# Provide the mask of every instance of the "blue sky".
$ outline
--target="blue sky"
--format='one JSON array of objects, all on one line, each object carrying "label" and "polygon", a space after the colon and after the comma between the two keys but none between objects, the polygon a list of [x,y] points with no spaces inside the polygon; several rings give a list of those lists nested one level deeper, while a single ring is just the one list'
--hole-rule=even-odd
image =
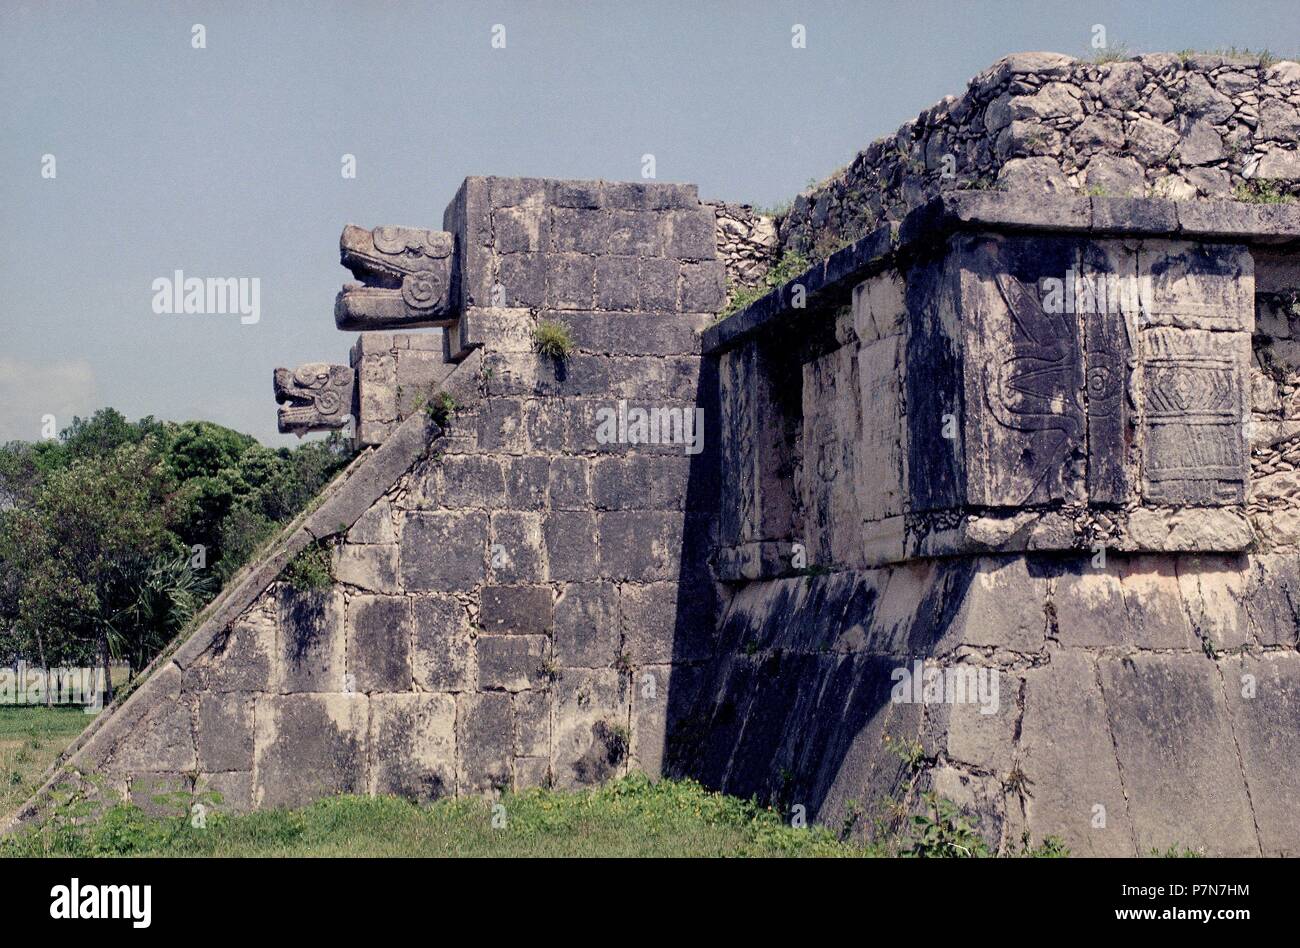
[{"label": "blue sky", "polygon": [[[42,415],[54,414],[60,427],[102,405],[170,419],[204,418],[250,432],[270,444],[293,443],[276,434],[271,369],[311,361],[344,361],[353,337],[333,328],[332,299],[347,274],[337,263],[337,239],[344,223],[436,226],[462,177],[472,174],[634,179],[643,153],[655,154],[659,180],[696,182],[703,197],[775,205],[849,160],[857,152],[1009,52],[1044,49],[1086,56],[1094,23],[1133,52],[1238,46],[1292,55],[1300,44],[1294,1],[1249,3],[767,2],[400,3],[27,3],[6,0],[0,10],[0,223],[8,237],[0,262],[0,440],[39,437]],[[152,282],[178,269],[189,275],[260,278],[261,320],[247,326],[235,315],[154,314]],[[807,49],[791,49],[791,25],[807,27]],[[357,178],[339,175],[343,154],[356,155]],[[206,27],[206,49],[191,48],[192,25]],[[506,49],[491,48],[493,24],[505,25]],[[40,176],[45,154],[55,155],[57,178]]]}]

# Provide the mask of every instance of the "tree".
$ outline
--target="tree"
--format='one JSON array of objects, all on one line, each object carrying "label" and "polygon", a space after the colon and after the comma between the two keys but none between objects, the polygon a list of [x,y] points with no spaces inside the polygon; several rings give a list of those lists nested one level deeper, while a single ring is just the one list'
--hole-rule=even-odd
[{"label": "tree", "polygon": [[31,629],[59,629],[75,643],[96,645],[106,678],[107,698],[111,701],[112,687],[107,679],[112,651],[120,654],[130,638],[130,620],[152,563],[160,554],[179,555],[186,551],[167,529],[167,483],[158,470],[161,463],[151,440],[137,444],[123,443],[110,454],[83,458],[49,474],[31,506],[16,509],[6,517],[8,541],[24,565],[18,608],[20,623]]},{"label": "tree", "polygon": [[[109,407],[86,419],[76,418],[57,440],[0,445],[0,656],[40,656],[42,664],[67,660],[103,662],[106,676],[109,657],[128,657],[134,670],[144,666],[180,631],[213,592],[213,586],[233,574],[280,524],[296,516],[352,456],[350,444],[338,434],[291,449],[267,449],[251,437],[210,422],[160,423],[149,416],[133,423]],[[190,564],[190,549],[198,543],[206,547],[206,572],[197,574]]]}]

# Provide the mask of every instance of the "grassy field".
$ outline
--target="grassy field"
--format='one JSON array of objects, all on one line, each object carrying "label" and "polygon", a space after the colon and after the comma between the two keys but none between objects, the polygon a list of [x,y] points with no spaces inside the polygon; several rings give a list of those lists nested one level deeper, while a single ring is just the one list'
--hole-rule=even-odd
[{"label": "grassy field", "polygon": [[6,815],[21,804],[38,786],[39,778],[59,754],[94,719],[79,707],[67,706],[44,707],[0,706],[0,816]]}]

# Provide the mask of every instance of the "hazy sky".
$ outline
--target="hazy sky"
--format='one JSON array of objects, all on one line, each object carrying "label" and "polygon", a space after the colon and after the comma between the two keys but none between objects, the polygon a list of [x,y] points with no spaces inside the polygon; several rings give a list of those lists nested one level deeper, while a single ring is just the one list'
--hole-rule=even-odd
[{"label": "hazy sky", "polygon": [[[1045,49],[1085,56],[1094,23],[1134,52],[1237,46],[1293,55],[1300,42],[1295,0],[1242,3],[775,2],[405,2],[33,3],[0,0],[0,222],[7,237],[0,260],[0,440],[39,437],[42,414],[55,414],[59,427],[106,404],[131,416],[211,419],[279,445],[270,379],[273,367],[318,360],[344,362],[353,337],[333,328],[332,298],[349,274],[337,264],[337,241],[344,222],[437,227],[459,181],[469,173],[634,180],[644,153],[655,154],[659,180],[697,182],[703,196],[773,205],[820,178],[1008,52]],[[179,269],[191,276],[260,278],[260,322],[245,326],[237,315],[154,314],[152,282]],[[806,25],[807,49],[791,49],[791,25]],[[344,153],[357,156],[356,180],[339,174]],[[493,24],[505,25],[506,49],[491,48]],[[191,48],[193,24],[206,27],[206,49]],[[41,175],[46,154],[55,156],[56,178]]]}]

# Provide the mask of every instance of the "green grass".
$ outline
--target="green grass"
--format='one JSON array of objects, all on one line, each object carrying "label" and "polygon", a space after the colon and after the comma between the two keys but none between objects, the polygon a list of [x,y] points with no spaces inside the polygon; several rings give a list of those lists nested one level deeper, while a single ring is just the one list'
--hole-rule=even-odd
[{"label": "green grass", "polygon": [[87,714],[78,706],[0,706],[0,816],[6,815],[23,803],[38,786],[40,777],[65,747],[93,721],[93,715]]},{"label": "green grass", "polygon": [[779,260],[771,266],[758,285],[751,287],[732,287],[730,300],[718,318],[720,319],[738,312],[758,300],[772,290],[799,276],[811,266],[810,260],[798,251],[790,250],[785,252]]},{"label": "green grass", "polygon": [[562,361],[568,358],[575,346],[570,327],[559,320],[543,320],[538,323],[533,332],[533,343],[536,351],[557,361]]},{"label": "green grass", "polygon": [[1245,182],[1238,184],[1233,193],[1234,200],[1251,203],[1262,204],[1273,204],[1290,203],[1295,200],[1294,196],[1281,191],[1275,183],[1267,180],[1253,179]]},{"label": "green grass", "polygon": [[132,806],[118,805],[94,821],[73,827],[70,819],[52,820],[42,830],[0,840],[0,856],[92,855],[97,856],[514,856],[527,857],[604,856],[634,857],[805,856],[853,857],[877,853],[841,840],[824,827],[793,828],[772,809],[706,790],[692,781],[653,781],[636,774],[595,789],[569,792],[537,789],[503,796],[495,813],[505,826],[493,826],[494,804],[483,798],[447,799],[422,807],[397,798],[333,797],[296,810],[270,810],[232,817],[211,812],[199,829],[187,817],[155,818]]},{"label": "green grass", "polygon": [[[853,829],[860,811],[836,833],[826,826],[792,827],[775,809],[707,790],[692,780],[653,780],[636,773],[598,788],[570,791],[536,789],[503,795],[497,803],[484,798],[445,799],[423,807],[395,797],[337,796],[295,810],[279,809],[229,816],[211,810],[200,820],[191,819],[193,798],[181,793],[155,799],[174,816],[150,816],[136,806],[119,804],[93,818],[85,800],[64,802],[41,826],[0,840],[0,857],[46,856],[393,857],[436,856],[483,857],[871,857],[894,855],[918,857],[993,856],[952,802],[926,794],[925,808],[899,831],[864,845]],[[1069,853],[1054,837],[1032,847],[1027,837],[1012,856],[1062,857]]]}]

